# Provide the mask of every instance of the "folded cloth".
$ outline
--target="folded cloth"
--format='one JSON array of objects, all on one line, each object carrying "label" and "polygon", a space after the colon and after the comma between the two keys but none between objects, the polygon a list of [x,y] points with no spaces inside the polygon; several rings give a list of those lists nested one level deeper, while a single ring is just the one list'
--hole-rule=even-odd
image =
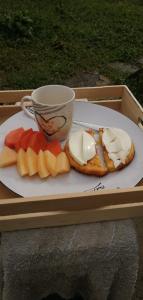
[{"label": "folded cloth", "polygon": [[106,222],[70,226],[55,228],[47,228],[1,233],[1,243],[3,274],[2,300],[40,300],[51,294],[57,293],[62,297],[66,299],[72,298],[77,293],[81,294],[84,300],[105,300],[109,299],[119,300],[124,299],[129,300],[132,296],[137,276],[138,266],[138,250],[135,230],[134,229],[133,222],[129,220],[124,221]]}]

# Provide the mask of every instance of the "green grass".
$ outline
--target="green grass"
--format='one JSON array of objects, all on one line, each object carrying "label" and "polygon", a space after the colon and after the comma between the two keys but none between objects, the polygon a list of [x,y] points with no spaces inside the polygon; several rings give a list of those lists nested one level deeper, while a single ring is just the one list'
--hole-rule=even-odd
[{"label": "green grass", "polygon": [[119,0],[56,0],[22,0],[13,1],[5,0],[1,0],[0,13],[0,85],[1,89],[30,88],[34,88],[44,84],[59,83],[65,83],[69,78],[82,71],[93,71],[97,70],[103,74],[108,76],[116,83],[124,83],[126,75],[119,72],[112,72],[108,66],[109,62],[119,61],[124,62],[135,63],[137,59],[143,56],[143,5],[142,0]]}]

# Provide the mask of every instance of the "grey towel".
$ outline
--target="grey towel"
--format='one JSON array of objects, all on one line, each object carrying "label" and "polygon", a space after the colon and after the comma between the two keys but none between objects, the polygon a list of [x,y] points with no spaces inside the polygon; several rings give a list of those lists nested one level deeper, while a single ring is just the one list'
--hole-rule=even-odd
[{"label": "grey towel", "polygon": [[107,300],[109,296],[111,300],[130,300],[133,293],[137,275],[138,267],[138,250],[135,231],[132,221],[128,220],[127,221],[107,222],[92,224],[71,226],[56,228],[49,228],[7,233],[2,233],[1,238],[1,250],[3,271],[3,277],[2,300],[40,300],[51,294],[56,293],[66,299],[73,297],[76,293],[80,293],[85,300]]}]

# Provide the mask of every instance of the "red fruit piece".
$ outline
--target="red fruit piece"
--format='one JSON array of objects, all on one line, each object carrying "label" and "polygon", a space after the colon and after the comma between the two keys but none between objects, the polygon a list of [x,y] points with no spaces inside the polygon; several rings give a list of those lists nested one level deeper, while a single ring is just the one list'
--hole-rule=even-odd
[{"label": "red fruit piece", "polygon": [[23,142],[23,141],[27,136],[28,135],[33,133],[33,130],[31,129],[26,129],[28,130],[24,130],[20,138],[15,145],[15,150],[18,152],[21,147],[23,150],[25,150],[25,146]]},{"label": "red fruit piece", "polygon": [[20,142],[20,147],[24,149],[22,150],[25,150],[26,151],[29,145],[29,142],[31,138],[34,133],[33,129],[29,129],[27,130],[26,130],[24,135],[22,135]]},{"label": "red fruit piece", "polygon": [[49,150],[51,152],[56,156],[61,152],[62,152],[62,150],[60,142],[58,140],[54,140],[50,142],[49,141],[45,150]]},{"label": "red fruit piece", "polygon": [[38,140],[41,151],[42,149],[43,151],[47,149],[48,142],[45,137],[43,133],[41,132],[39,132],[38,135]]},{"label": "red fruit piece", "polygon": [[21,127],[22,128],[18,128],[16,129],[11,131],[6,135],[4,143],[7,147],[11,148],[15,148],[16,143],[18,143],[18,142],[21,138],[22,135],[24,131],[25,130]]},{"label": "red fruit piece", "polygon": [[34,135],[31,138],[29,142],[28,147],[30,147],[37,153],[41,150],[43,150],[43,152],[46,148],[48,143],[43,133],[38,131],[35,131]]},{"label": "red fruit piece", "polygon": [[28,147],[32,148],[31,149],[37,153],[40,151],[40,145],[38,137],[39,133],[38,131],[34,131],[32,136],[31,137],[29,141]]}]

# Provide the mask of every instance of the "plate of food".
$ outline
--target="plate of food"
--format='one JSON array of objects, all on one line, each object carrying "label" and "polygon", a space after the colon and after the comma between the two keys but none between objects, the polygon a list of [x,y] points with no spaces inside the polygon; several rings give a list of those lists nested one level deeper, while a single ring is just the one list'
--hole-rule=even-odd
[{"label": "plate of food", "polygon": [[60,194],[92,191],[105,189],[133,187],[143,178],[143,152],[142,148],[143,132],[137,125],[125,116],[120,113],[108,108],[95,104],[84,102],[74,102],[73,125],[69,135],[65,142],[61,143],[57,140],[51,141],[46,140],[42,132],[39,131],[36,122],[30,118],[22,111],[14,115],[4,122],[0,127],[0,181],[11,190],[24,197]]}]

